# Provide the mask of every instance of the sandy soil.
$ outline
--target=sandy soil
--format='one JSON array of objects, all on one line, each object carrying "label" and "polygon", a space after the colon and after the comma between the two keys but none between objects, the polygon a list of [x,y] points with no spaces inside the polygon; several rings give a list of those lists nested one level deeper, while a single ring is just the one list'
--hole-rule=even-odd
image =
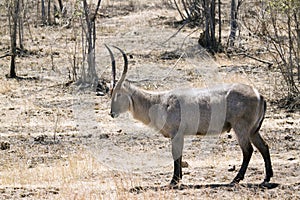
[{"label": "sandy soil", "polygon": [[[177,30],[169,25],[178,15],[176,11],[159,4],[140,1],[137,5],[112,1],[116,3],[106,7],[101,11],[104,17],[99,18],[97,48],[97,70],[99,77],[110,80],[110,57],[102,44],[114,44],[125,50],[131,57],[129,61],[130,67],[128,78],[136,82],[139,87],[158,91],[172,88],[193,86],[204,87],[224,82],[241,82],[253,85],[265,96],[268,102],[268,108],[261,132],[269,145],[274,169],[274,175],[268,188],[259,186],[264,177],[264,165],[261,155],[255,150],[244,180],[239,185],[233,186],[228,185],[239,169],[242,156],[233,132],[217,136],[189,137],[185,139],[184,158],[188,165],[184,170],[183,185],[176,189],[169,189],[165,187],[172,177],[173,163],[170,148],[170,140],[133,119],[128,113],[117,119],[111,119],[109,115],[110,101],[109,96],[97,97],[95,92],[78,90],[75,86],[67,86],[71,58],[74,47],[74,31],[58,26],[32,28],[33,37],[24,44],[35,54],[17,59],[19,77],[35,77],[35,79],[12,80],[4,77],[8,70],[9,58],[0,59],[0,137],[0,199],[196,199],[300,199],[300,166],[299,162],[300,126],[300,116],[299,111],[278,108],[277,100],[282,98],[282,80],[279,73],[274,69],[269,69],[257,61],[241,57],[229,58],[222,54],[211,56],[196,45],[199,31],[191,34],[193,30],[185,29],[170,40],[168,40]],[[1,49],[6,49],[8,44],[8,33],[2,30],[4,34]],[[118,56],[117,63],[120,70],[122,65],[121,56],[116,52]]]}]

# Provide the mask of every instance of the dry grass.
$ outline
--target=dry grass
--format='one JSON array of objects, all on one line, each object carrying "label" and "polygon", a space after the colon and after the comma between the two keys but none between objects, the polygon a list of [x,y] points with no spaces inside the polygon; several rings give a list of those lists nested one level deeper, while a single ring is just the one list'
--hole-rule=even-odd
[{"label": "dry grass", "polygon": [[10,83],[6,81],[1,79],[0,82],[0,94],[4,95],[9,92],[14,88]]},{"label": "dry grass", "polygon": [[[99,162],[96,162],[94,158],[87,152],[83,150],[79,150],[76,154],[66,155],[57,161],[51,164],[47,163],[42,164],[32,168],[30,165],[31,160],[27,160],[26,162],[19,162],[14,164],[14,166],[8,166],[1,171],[1,187],[4,188],[51,188],[48,190],[55,188],[57,191],[56,199],[93,199],[91,197],[96,197],[96,199],[101,199],[105,195],[117,195],[110,192],[106,193],[107,190],[115,190],[119,192],[123,189],[118,180],[121,175],[117,173],[104,168]],[[34,194],[34,197],[39,194]]]}]

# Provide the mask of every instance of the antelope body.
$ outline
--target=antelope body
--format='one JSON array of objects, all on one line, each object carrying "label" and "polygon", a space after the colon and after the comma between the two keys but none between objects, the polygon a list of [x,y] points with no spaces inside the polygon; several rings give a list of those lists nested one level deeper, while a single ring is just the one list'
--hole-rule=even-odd
[{"label": "antelope body", "polygon": [[172,139],[172,154],[174,161],[174,171],[171,185],[177,185],[182,178],[182,155],[184,135],[195,135],[216,134],[233,129],[236,135],[243,154],[243,160],[241,168],[231,183],[237,183],[243,179],[251,157],[253,150],[252,144],[259,150],[263,157],[265,164],[266,175],[263,182],[269,182],[273,174],[268,146],[259,134],[259,130],[263,121],[266,108],[266,103],[263,97],[258,92],[258,91],[250,86],[242,84],[224,84],[204,89],[198,88],[175,89],[163,92],[153,92],[140,89],[135,86],[129,81],[125,79],[128,66],[127,56],[120,48],[113,46],[121,51],[125,62],[122,76],[116,85],[115,76],[115,61],[112,51],[106,46],[109,51],[112,61],[113,86],[111,104],[111,110],[110,115],[114,118],[120,114],[129,111],[131,112],[134,118],[160,131],[164,136]]}]

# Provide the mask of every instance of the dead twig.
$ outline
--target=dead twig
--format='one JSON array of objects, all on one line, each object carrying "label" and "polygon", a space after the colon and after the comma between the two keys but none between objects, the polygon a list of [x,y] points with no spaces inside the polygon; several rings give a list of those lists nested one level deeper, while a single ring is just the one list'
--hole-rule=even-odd
[{"label": "dead twig", "polygon": [[177,36],[177,35],[185,26],[186,24],[187,26],[188,22],[184,22],[177,31],[166,40],[161,44],[166,44],[168,42],[173,38]]},{"label": "dead twig", "polygon": [[247,57],[255,60],[268,65],[268,66],[272,66],[273,64],[274,63],[258,58],[253,56],[245,53],[237,53],[239,54],[235,54],[231,56],[246,56]]},{"label": "dead twig", "polygon": [[0,59],[10,56],[12,55],[10,53],[6,53],[8,54],[5,54],[1,56],[0,55]]},{"label": "dead twig", "polygon": [[166,79],[169,75],[176,67],[179,62],[185,54],[186,53],[182,53],[173,66],[167,73],[166,75],[162,80],[162,81],[166,80]]}]

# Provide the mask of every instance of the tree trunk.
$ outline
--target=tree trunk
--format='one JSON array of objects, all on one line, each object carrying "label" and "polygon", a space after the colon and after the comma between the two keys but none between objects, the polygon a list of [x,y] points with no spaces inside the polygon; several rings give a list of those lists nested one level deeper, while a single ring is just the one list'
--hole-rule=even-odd
[{"label": "tree trunk", "polygon": [[210,30],[211,28],[210,32],[211,46],[214,51],[216,48],[216,44],[215,29],[215,0],[211,0],[210,4],[211,2],[210,9],[211,9],[210,14]]},{"label": "tree trunk", "polygon": [[209,49],[210,51],[214,52],[218,50],[218,46],[216,41],[215,30],[215,0],[204,0],[203,2],[203,6],[205,14],[205,29],[204,34],[202,33],[199,38],[198,43],[205,48]]},{"label": "tree trunk", "polygon": [[204,0],[205,16],[205,32],[204,36],[205,40],[204,44],[205,46],[203,47],[208,47],[209,49],[210,43],[210,33],[209,35],[210,27],[210,13],[209,4],[209,0]]},{"label": "tree trunk", "polygon": [[11,55],[11,59],[10,70],[9,78],[16,78],[17,77],[16,72],[15,68],[16,69],[15,63],[16,57],[16,55]]},{"label": "tree trunk", "polygon": [[85,68],[83,63],[81,80],[79,81],[89,84],[94,87],[96,87],[98,83],[98,77],[96,72],[95,53],[96,33],[96,16],[100,6],[101,0],[98,0],[98,3],[94,14],[91,14],[90,9],[88,5],[86,0],[83,0],[83,6],[85,18],[85,24],[82,24],[83,28],[83,32],[85,33],[85,40],[87,41],[84,41],[84,36],[83,39],[83,44],[87,44],[87,53],[85,50],[85,45],[83,45],[84,56],[82,57],[87,58],[87,62],[88,66],[87,69],[87,73],[85,72]]},{"label": "tree trunk", "polygon": [[40,21],[40,15],[39,17],[40,14],[40,10],[39,12],[40,8],[40,4],[39,6],[40,1],[38,0],[36,4],[36,17],[35,26],[38,26]]},{"label": "tree trunk", "polygon": [[218,16],[219,20],[218,18],[219,28],[219,36],[218,43],[221,44],[221,34],[222,30],[221,25],[222,25],[221,16],[221,0],[218,0]]},{"label": "tree trunk", "polygon": [[231,0],[231,12],[230,29],[231,27],[230,32],[228,44],[229,47],[233,47],[234,45],[235,40],[236,36],[237,28],[238,30],[237,17],[238,5],[237,0]]},{"label": "tree trunk", "polygon": [[297,64],[298,66],[297,65],[298,70],[297,68],[298,72],[298,82],[300,85],[300,30],[299,23],[298,23],[300,19],[300,12],[298,9],[298,14],[294,16],[298,19],[295,20],[296,22],[297,39]]},{"label": "tree trunk", "polygon": [[[11,9],[9,14],[9,18],[12,17],[12,26],[10,23],[11,35],[11,60],[9,77],[12,78],[16,78],[16,70],[15,61],[16,57],[17,33],[17,29],[19,10],[19,0],[14,0],[14,2]],[[11,24],[11,20],[9,20],[10,22]]]},{"label": "tree trunk", "polygon": [[48,16],[47,19],[47,24],[50,25],[51,25],[51,0],[48,0],[48,4],[47,11],[48,12],[47,15]]},{"label": "tree trunk", "polygon": [[41,0],[41,6],[42,20],[42,24],[45,25],[46,23],[46,18],[45,5],[45,1],[43,0]]},{"label": "tree trunk", "polygon": [[63,5],[62,0],[58,0],[60,11],[61,13],[63,10]]},{"label": "tree trunk", "polygon": [[96,30],[92,30],[95,28],[95,25],[90,16],[90,12],[86,0],[83,1],[85,15],[87,28],[86,37],[88,45],[87,60],[88,64],[87,79],[86,81],[93,84],[94,85],[96,80],[98,79],[95,68],[95,63],[94,46],[95,38],[93,38],[94,34],[92,33]]},{"label": "tree trunk", "polygon": [[23,13],[20,12],[18,19],[18,27],[19,31],[18,29],[19,37],[19,45],[21,50],[24,50],[23,39],[24,34],[23,27],[23,22],[25,13],[24,8],[24,0],[21,0],[20,2],[19,9],[23,9],[22,10]]},{"label": "tree trunk", "polygon": [[298,68],[298,82],[300,85],[300,29],[297,29],[297,40],[298,52],[298,56],[297,60],[298,58],[298,64],[297,62]]}]

